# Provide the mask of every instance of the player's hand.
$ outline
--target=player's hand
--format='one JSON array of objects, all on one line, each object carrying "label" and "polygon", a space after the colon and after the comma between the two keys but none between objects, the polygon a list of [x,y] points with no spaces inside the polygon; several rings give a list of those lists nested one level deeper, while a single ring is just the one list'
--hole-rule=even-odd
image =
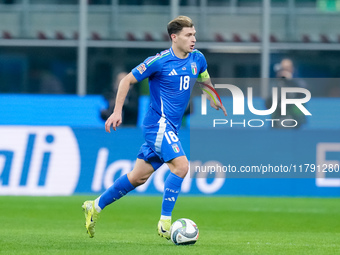
[{"label": "player's hand", "polygon": [[217,110],[222,109],[223,112],[225,116],[227,116],[227,112],[224,106],[218,101],[217,100],[215,105],[215,102],[212,100],[210,100],[210,106]]},{"label": "player's hand", "polygon": [[116,129],[122,122],[122,115],[118,113],[113,112],[107,120],[106,120],[105,124],[105,128],[106,132],[110,133],[111,131],[110,129],[112,125],[113,130],[116,131]]}]

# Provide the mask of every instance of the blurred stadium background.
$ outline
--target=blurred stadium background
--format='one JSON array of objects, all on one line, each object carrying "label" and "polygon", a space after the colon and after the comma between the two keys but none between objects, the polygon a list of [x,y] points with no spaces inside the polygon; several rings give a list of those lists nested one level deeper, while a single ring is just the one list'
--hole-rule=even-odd
[{"label": "blurred stadium background", "polygon": [[[147,57],[169,47],[170,43],[166,31],[166,23],[178,14],[192,16],[197,28],[197,48],[205,54],[209,67],[210,75],[215,78],[275,78],[275,66],[284,58],[290,58],[294,64],[294,76],[305,79],[312,94],[308,107],[313,114],[299,130],[276,130],[275,145],[267,138],[268,126],[256,132],[241,128],[229,129],[230,144],[237,144],[236,137],[243,137],[250,132],[256,139],[251,140],[253,144],[266,144],[260,148],[265,158],[279,158],[282,164],[289,163],[298,155],[308,164],[318,164],[327,162],[340,163],[340,117],[340,85],[338,79],[340,75],[340,0],[198,0],[91,0],[87,1],[65,0],[60,1],[24,0],[0,0],[0,191],[0,195],[53,195],[98,194],[108,188],[119,175],[131,170],[139,147],[143,140],[140,130],[141,121],[148,105],[148,90],[147,81],[133,87],[134,93],[125,108],[132,108],[125,113],[123,126],[115,134],[106,134],[103,127],[105,115],[103,111],[108,107],[117,75],[122,72],[128,72]],[[183,193],[192,195],[199,194],[286,196],[340,196],[340,178],[328,179],[323,175],[319,179],[233,180],[188,179],[183,186]],[[166,166],[145,185],[133,192],[142,194],[161,194]],[[189,119],[200,112],[194,111],[185,118],[181,134],[184,147],[189,150]],[[257,148],[243,149],[238,156],[251,162],[254,157],[261,157]],[[260,85],[255,90],[255,95],[260,104],[264,104],[268,87]],[[293,145],[293,141],[301,141],[297,147]],[[279,147],[281,154],[275,153]]]}]

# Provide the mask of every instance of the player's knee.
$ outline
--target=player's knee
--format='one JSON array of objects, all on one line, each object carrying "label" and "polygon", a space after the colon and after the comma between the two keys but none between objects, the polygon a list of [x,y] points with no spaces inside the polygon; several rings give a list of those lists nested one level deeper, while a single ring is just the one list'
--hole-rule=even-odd
[{"label": "player's knee", "polygon": [[148,177],[146,176],[138,176],[134,175],[131,171],[128,175],[129,180],[131,184],[135,187],[137,187],[143,184],[147,181]]},{"label": "player's knee", "polygon": [[141,185],[145,183],[148,179],[147,177],[141,177],[137,179],[136,178],[135,184],[136,182],[136,187]]},{"label": "player's knee", "polygon": [[180,177],[183,178],[185,177],[188,172],[189,168],[189,162],[187,161],[185,162],[183,162],[176,167],[174,171],[174,175],[175,174]]},{"label": "player's knee", "polygon": [[134,187],[137,187],[143,184],[147,181],[147,178],[136,178],[132,180],[131,183]]}]

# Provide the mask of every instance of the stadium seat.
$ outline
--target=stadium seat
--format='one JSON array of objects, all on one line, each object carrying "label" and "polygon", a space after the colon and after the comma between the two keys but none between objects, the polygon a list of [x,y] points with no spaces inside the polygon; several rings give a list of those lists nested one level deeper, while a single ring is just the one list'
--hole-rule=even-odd
[{"label": "stadium seat", "polygon": [[232,41],[235,42],[243,42],[242,37],[238,34],[234,33],[232,36]]},{"label": "stadium seat", "polygon": [[218,42],[225,42],[226,41],[223,35],[219,33],[216,33],[214,37],[215,41]]},{"label": "stadium seat", "polygon": [[91,35],[91,39],[94,40],[101,40],[102,39],[99,33],[97,32],[92,32]]},{"label": "stadium seat", "polygon": [[66,39],[64,34],[62,32],[58,31],[56,31],[55,34],[55,38],[59,40],[63,40]]},{"label": "stadium seat", "polygon": [[48,39],[47,35],[43,32],[42,31],[38,31],[37,34],[37,38],[40,39],[44,39],[42,40]]},{"label": "stadium seat", "polygon": [[331,43],[331,42],[328,36],[324,34],[320,34],[320,42],[325,43]]},{"label": "stadium seat", "polygon": [[145,32],[144,36],[144,40],[147,41],[154,41],[155,40],[151,33],[147,32]]},{"label": "stadium seat", "polygon": [[276,36],[272,34],[270,36],[270,41],[274,43],[277,42],[278,42],[278,40]]},{"label": "stadium seat", "polygon": [[169,35],[166,33],[162,33],[162,37],[163,41],[170,41]]},{"label": "stadium seat", "polygon": [[311,39],[309,35],[305,34],[303,35],[302,36],[302,42],[306,43],[310,43],[311,41]]},{"label": "stadium seat", "polygon": [[250,35],[250,41],[253,42],[260,42],[261,41],[259,37],[257,37],[259,36],[253,33],[251,34]]},{"label": "stadium seat", "polygon": [[127,32],[126,35],[126,39],[129,41],[136,41],[137,40],[134,34],[130,32]]},{"label": "stadium seat", "polygon": [[12,34],[8,31],[3,31],[2,34],[2,38],[5,39],[12,39],[13,38]]}]

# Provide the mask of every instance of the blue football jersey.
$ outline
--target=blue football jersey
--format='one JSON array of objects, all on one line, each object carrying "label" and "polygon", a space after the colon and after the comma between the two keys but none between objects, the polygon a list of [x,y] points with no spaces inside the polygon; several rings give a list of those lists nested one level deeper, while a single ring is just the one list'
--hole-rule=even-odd
[{"label": "blue football jersey", "polygon": [[156,124],[162,116],[169,121],[177,132],[181,124],[183,115],[188,104],[193,87],[199,74],[207,70],[207,63],[203,54],[199,51],[195,49],[187,58],[183,59],[177,57],[171,48],[153,56],[148,58],[142,63],[133,69],[132,73],[139,82],[149,77],[150,97],[150,108],[144,119],[143,125],[148,126]]}]

